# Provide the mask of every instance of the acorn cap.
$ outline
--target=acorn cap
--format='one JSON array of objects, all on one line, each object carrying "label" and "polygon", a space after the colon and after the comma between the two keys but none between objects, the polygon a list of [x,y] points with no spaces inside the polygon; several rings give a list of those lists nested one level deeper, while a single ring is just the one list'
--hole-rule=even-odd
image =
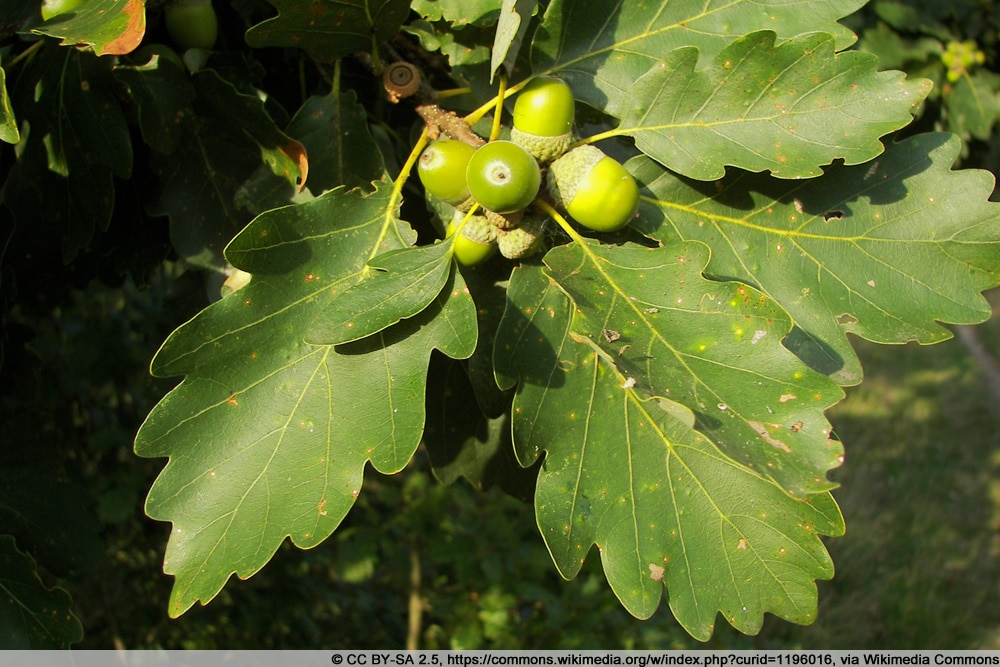
[{"label": "acorn cap", "polygon": [[[461,235],[471,241],[485,245],[493,244],[497,241],[497,228],[489,222],[486,217],[478,215],[473,215],[469,219],[461,228]],[[465,217],[465,213],[456,210],[449,228],[449,234],[458,229]]]},{"label": "acorn cap", "polygon": [[548,163],[563,155],[573,142],[573,134],[569,132],[555,136],[541,136],[522,131],[515,127],[511,129],[510,139],[526,150],[541,163]]},{"label": "acorn cap", "polygon": [[544,235],[545,217],[530,214],[525,216],[518,227],[510,230],[499,230],[497,238],[498,246],[501,254],[509,259],[519,259],[535,253],[539,248]]},{"label": "acorn cap", "polygon": [[556,205],[566,210],[575,197],[578,186],[586,175],[592,170],[595,165],[607,156],[602,150],[592,145],[586,144],[577,147],[555,160],[549,167],[546,177],[548,190]]}]

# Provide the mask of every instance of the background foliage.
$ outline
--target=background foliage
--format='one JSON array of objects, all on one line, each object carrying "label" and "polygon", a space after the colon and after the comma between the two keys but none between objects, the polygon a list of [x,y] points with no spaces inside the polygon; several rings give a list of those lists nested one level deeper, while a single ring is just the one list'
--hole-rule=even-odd
[{"label": "background foliage", "polygon": [[[160,573],[168,529],[145,518],[141,503],[163,463],[133,456],[132,441],[141,421],[174,383],[148,377],[148,363],[164,338],[218,295],[219,249],[259,212],[295,199],[307,151],[311,167],[306,182],[313,194],[342,182],[370,189],[384,166],[395,172],[412,138],[396,134],[413,123],[412,111],[385,103],[362,61],[345,57],[335,69],[314,62],[369,47],[351,43],[334,53],[252,47],[292,40],[306,19],[289,3],[246,2],[219,5],[224,30],[210,67],[190,75],[162,59],[154,69],[127,54],[137,45],[138,26],[129,23],[94,48],[121,59],[112,71],[94,57],[22,31],[38,8],[31,2],[0,13],[0,57],[8,93],[0,119],[4,205],[0,210],[2,254],[4,443],[0,473],[0,583],[8,592],[29,584],[16,598],[57,613],[48,620],[26,618],[12,605],[0,612],[4,646],[68,644],[84,647],[387,647],[668,647],[697,646],[663,607],[646,623],[632,619],[611,592],[596,559],[587,560],[573,583],[559,578],[534,525],[532,506],[494,489],[482,494],[464,480],[442,487],[423,451],[402,475],[366,474],[365,489],[334,536],[315,549],[302,552],[284,544],[265,570],[177,620],[167,619],[170,580]],[[827,414],[848,449],[848,465],[834,474],[849,533],[828,543],[838,576],[820,585],[819,621],[806,628],[770,621],[752,638],[720,626],[708,646],[829,647],[997,646],[998,543],[996,372],[989,350],[1000,350],[1000,332],[992,322],[935,347],[882,348],[854,342],[866,370],[866,381]],[[967,166],[997,171],[997,144],[991,132],[1000,109],[995,8],[988,2],[874,2],[843,22],[861,37],[856,52],[828,59],[834,69],[847,57],[920,76],[936,84],[899,140],[926,130],[950,130],[964,140],[947,146]],[[491,2],[462,9],[463,21],[447,3],[413,2],[425,19],[411,21],[393,46],[409,56],[416,40],[461,69],[486,66],[495,28]],[[668,82],[641,80],[628,92],[588,78],[586,60],[572,83],[581,96],[610,110]],[[469,394],[462,375],[445,364],[427,382],[446,395]],[[574,60],[554,33],[536,38],[545,64]],[[356,149],[366,120],[390,165]],[[429,440],[455,427],[450,410],[428,416]],[[156,8],[150,8],[144,40],[166,41]],[[689,183],[663,183],[672,203],[699,194]],[[635,137],[654,155],[669,139],[652,133]],[[132,92],[125,105],[106,93],[73,97],[81,91],[116,91],[120,83]],[[382,3],[389,23],[407,18],[405,3]],[[58,24],[41,32],[71,45],[80,39]],[[568,247],[553,256],[552,272],[576,261]],[[375,467],[387,474],[408,464],[404,453]],[[417,196],[401,216],[427,218]],[[501,418],[482,427],[499,434],[509,427]],[[748,156],[747,169],[773,167]],[[66,98],[37,94],[57,87]],[[426,55],[429,73],[443,65]]]}]

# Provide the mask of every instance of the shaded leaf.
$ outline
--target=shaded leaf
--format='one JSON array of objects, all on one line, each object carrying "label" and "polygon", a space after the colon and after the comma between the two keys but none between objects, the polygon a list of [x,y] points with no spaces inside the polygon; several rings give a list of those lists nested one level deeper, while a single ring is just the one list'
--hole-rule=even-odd
[{"label": "shaded leaf", "polygon": [[491,57],[490,81],[501,66],[505,67],[509,76],[511,72],[518,53],[532,16],[537,8],[537,0],[503,0],[492,50]]},{"label": "shaded leaf", "polygon": [[20,140],[19,132],[15,115],[7,91],[5,70],[0,66],[0,140],[8,143],[15,144]]},{"label": "shaded leaf", "polygon": [[136,453],[148,457],[171,457],[151,489],[146,506],[150,517],[174,523],[163,569],[177,577],[168,611],[177,617],[197,601],[212,600],[233,572],[245,579],[263,567],[286,537],[302,549],[317,545],[333,532],[358,496],[366,462],[382,473],[397,472],[406,465],[419,443],[424,421],[424,391],[430,352],[436,348],[453,357],[469,356],[476,342],[475,310],[457,271],[434,302],[419,315],[362,340],[336,348],[303,344],[303,329],[363,275],[368,257],[411,245],[416,235],[390,211],[391,185],[382,182],[373,194],[336,189],[308,203],[274,210],[260,216],[237,236],[227,249],[227,257],[237,268],[254,273],[251,283],[206,309],[170,336],[152,362],[155,375],[186,375],[185,380],[153,409],[136,438]]},{"label": "shaded leaf", "polygon": [[137,47],[144,37],[146,24],[144,0],[89,0],[72,11],[55,17],[34,28],[32,32],[62,39],[62,45],[92,48],[97,55],[120,55],[129,53]]},{"label": "shaded leaf", "polygon": [[116,77],[127,86],[132,99],[138,108],[138,123],[144,141],[157,153],[172,154],[185,136],[184,117],[192,113],[191,105],[196,96],[195,91],[182,67],[167,59],[156,56],[148,63],[136,66],[120,64],[113,71]]},{"label": "shaded leaf", "polygon": [[960,140],[949,134],[921,134],[889,146],[882,156],[868,164],[849,167],[833,166],[820,178],[796,182],[782,181],[758,174],[734,172],[718,183],[707,184],[677,178],[649,159],[639,158],[628,165],[649,191],[634,226],[665,243],[697,238],[713,247],[707,274],[741,281],[760,289],[790,314],[797,329],[786,343],[812,366],[844,385],[860,382],[861,366],[848,340],[848,332],[879,343],[936,342],[952,337],[950,331],[938,322],[973,323],[988,319],[991,310],[980,292],[1000,282],[1000,205],[987,201],[995,183],[991,174],[983,171],[950,169],[958,154]]},{"label": "shaded leaf", "polygon": [[[170,215],[172,244],[182,257],[195,266],[220,269],[225,265],[221,251],[229,241],[249,220],[251,214],[241,212],[237,205],[236,194],[248,195],[241,187],[261,168],[282,180],[290,196],[305,177],[307,163],[304,149],[300,143],[284,134],[271,118],[259,97],[243,93],[213,70],[205,69],[193,74],[190,79],[195,91],[195,100],[190,109],[182,110],[179,115],[185,133],[173,153],[155,156],[151,165],[160,180],[160,189],[148,204],[153,215]],[[247,208],[245,199],[240,202]]]},{"label": "shaded leaf", "polygon": [[132,147],[127,124],[115,94],[117,86],[109,71],[110,62],[91,53],[61,48],[49,41],[28,64],[20,80],[24,82],[12,91],[12,101],[19,114],[22,127],[19,157],[4,187],[4,200],[14,213],[19,225],[25,225],[36,235],[47,233],[62,246],[63,259],[68,262],[89,243],[96,229],[106,229],[109,224],[115,196],[113,176],[128,178],[132,170]]},{"label": "shaded leaf", "polygon": [[781,178],[815,177],[821,173],[820,167],[840,158],[850,165],[865,162],[883,152],[879,137],[910,123],[912,109],[921,102],[932,86],[929,80],[906,81],[903,72],[877,72],[878,59],[859,52],[834,53],[834,37],[820,33],[807,34],[775,45],[775,32],[763,31],[740,38],[721,51],[710,64],[698,69],[698,50],[693,48],[676,49],[630,87],[627,94],[630,105],[617,132],[635,137],[638,148],[672,170],[696,179],[711,180],[723,177],[725,164],[753,171],[767,170]]},{"label": "shaded leaf", "polygon": [[373,181],[379,180],[385,171],[383,158],[368,128],[366,111],[358,102],[354,90],[333,90],[327,95],[310,97],[296,113],[285,129],[285,133],[301,142],[309,157],[309,177],[306,186],[315,196],[341,185],[371,189]]},{"label": "shaded leaf", "polygon": [[46,587],[38,575],[35,561],[17,548],[13,537],[0,534],[0,649],[66,649],[83,638],[82,626],[71,610],[72,599],[64,589]]},{"label": "shaded leaf", "polygon": [[526,502],[532,501],[537,470],[522,468],[518,463],[512,446],[510,416],[506,414],[491,418],[483,413],[479,406],[464,361],[441,360],[440,364],[432,364],[427,393],[427,419],[424,435],[424,441],[436,478],[444,484],[452,484],[462,477],[483,492],[497,486],[507,493]]},{"label": "shaded leaf", "polygon": [[511,307],[498,335],[497,364],[502,376],[519,382],[512,412],[515,446],[522,464],[532,463],[543,450],[546,458],[538,479],[535,504],[539,527],[560,572],[569,579],[578,573],[592,545],[597,544],[607,580],[626,608],[635,616],[648,619],[659,605],[665,585],[674,617],[694,636],[705,641],[711,635],[718,612],[743,633],[758,632],[765,611],[798,623],[810,623],[816,616],[816,579],[831,578],[834,569],[818,535],[842,534],[843,520],[829,493],[820,493],[798,501],[762,475],[730,459],[692,427],[692,414],[672,401],[644,399],[616,369],[617,361],[574,333],[574,304],[535,267],[521,267],[511,276]]},{"label": "shaded leaf", "polygon": [[380,254],[371,260],[362,273],[362,280],[349,288],[333,301],[305,331],[304,338],[309,343],[332,345],[354,341],[378,332],[400,321],[423,311],[440,293],[452,271],[452,255],[454,239],[442,243],[404,248]]},{"label": "shaded leaf", "polygon": [[409,12],[409,2],[405,0],[319,0],[305,4],[296,0],[268,0],[279,12],[277,16],[251,27],[246,33],[247,44],[254,48],[273,47],[294,47],[304,49],[319,60],[329,61],[356,51],[377,52],[377,42],[390,40],[398,31]]},{"label": "shaded leaf", "polygon": [[699,0],[657,0],[653,2],[633,3],[616,0],[553,0],[532,42],[531,62],[535,74],[557,72],[570,83],[577,98],[614,116],[626,114],[630,103],[627,92],[632,83],[655,65],[669,52],[681,47],[696,47],[705,59],[712,59],[732,41],[749,32],[779,28],[778,38],[784,39],[808,32],[825,32],[833,35],[838,49],[844,49],[855,41],[855,35],[835,21],[852,13],[864,4],[864,0],[806,0],[802,2],[736,0],[723,3],[706,3]]}]

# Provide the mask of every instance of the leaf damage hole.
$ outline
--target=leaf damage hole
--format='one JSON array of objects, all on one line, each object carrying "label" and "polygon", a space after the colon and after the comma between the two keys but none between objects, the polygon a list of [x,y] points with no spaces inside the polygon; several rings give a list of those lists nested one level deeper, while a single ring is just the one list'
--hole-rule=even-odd
[{"label": "leaf damage hole", "polygon": [[829,222],[833,221],[842,220],[844,217],[844,212],[839,210],[832,210],[824,213],[823,218],[825,222]]}]

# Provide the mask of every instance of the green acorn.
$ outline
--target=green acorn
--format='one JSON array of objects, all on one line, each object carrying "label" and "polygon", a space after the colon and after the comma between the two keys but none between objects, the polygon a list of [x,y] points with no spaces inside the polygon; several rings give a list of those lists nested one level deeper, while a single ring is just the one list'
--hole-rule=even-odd
[{"label": "green acorn", "polygon": [[523,147],[541,163],[550,162],[566,152],[573,140],[572,132],[575,110],[575,103],[571,89],[563,80],[548,75],[532,79],[516,98],[513,113],[513,126],[510,139]]},{"label": "green acorn", "polygon": [[501,254],[508,259],[518,259],[532,255],[540,248],[544,233],[545,223],[545,218],[537,215],[529,214],[524,216],[519,226],[510,230],[499,230],[497,234],[497,243]]},{"label": "green acorn", "polygon": [[[484,216],[474,215],[461,228],[461,232],[455,240],[454,249],[454,257],[461,264],[465,266],[472,266],[482,263],[491,257],[497,251],[497,230]],[[447,235],[451,236],[458,229],[465,217],[465,213],[456,210],[448,227]]]},{"label": "green acorn", "polygon": [[550,165],[547,175],[548,190],[556,205],[562,208],[579,224],[594,231],[607,232],[619,230],[628,224],[637,210],[639,199],[638,185],[621,164],[593,145],[582,145],[565,154]]}]

